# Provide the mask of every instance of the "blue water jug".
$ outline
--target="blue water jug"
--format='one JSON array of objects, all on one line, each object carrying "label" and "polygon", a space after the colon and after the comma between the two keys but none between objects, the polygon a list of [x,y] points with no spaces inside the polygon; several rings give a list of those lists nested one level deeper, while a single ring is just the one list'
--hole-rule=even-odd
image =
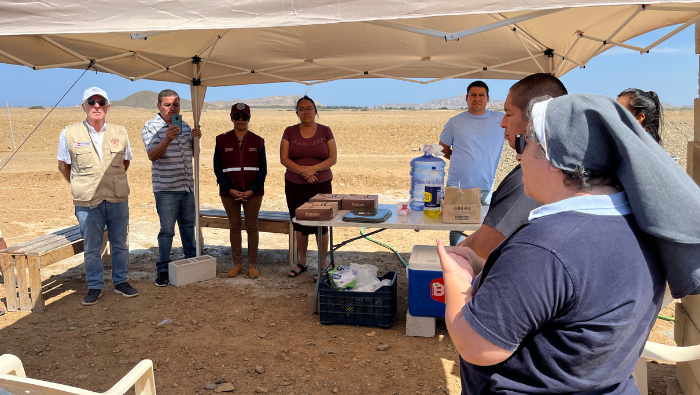
[{"label": "blue water jug", "polygon": [[411,170],[410,174],[411,178],[410,205],[411,209],[422,211],[424,207],[425,189],[425,182],[427,174],[434,168],[439,174],[442,180],[442,185],[444,185],[446,162],[426,151],[423,156],[415,158],[411,161]]}]

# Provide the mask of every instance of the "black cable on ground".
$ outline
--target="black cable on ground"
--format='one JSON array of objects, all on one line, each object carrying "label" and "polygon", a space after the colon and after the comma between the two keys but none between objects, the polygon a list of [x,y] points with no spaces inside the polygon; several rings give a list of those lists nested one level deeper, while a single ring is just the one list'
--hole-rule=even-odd
[{"label": "black cable on ground", "polygon": [[94,66],[94,60],[92,60],[88,67],[85,70],[71,86],[57,102],[35,128],[20,145],[9,158],[0,168],[1,172],[14,156],[22,147],[50,114],[65,97],[72,89],[88,70]]}]

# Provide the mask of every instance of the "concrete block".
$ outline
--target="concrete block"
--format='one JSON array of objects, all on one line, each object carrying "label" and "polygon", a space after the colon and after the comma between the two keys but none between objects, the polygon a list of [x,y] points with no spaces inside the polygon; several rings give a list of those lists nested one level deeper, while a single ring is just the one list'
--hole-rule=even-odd
[{"label": "concrete block", "polygon": [[176,261],[169,263],[169,283],[175,286],[182,286],[211,279],[216,278],[216,258],[204,254],[203,256]]},{"label": "concrete block", "polygon": [[410,315],[407,311],[406,320],[406,336],[421,337],[435,337],[436,333],[436,317],[419,317]]}]

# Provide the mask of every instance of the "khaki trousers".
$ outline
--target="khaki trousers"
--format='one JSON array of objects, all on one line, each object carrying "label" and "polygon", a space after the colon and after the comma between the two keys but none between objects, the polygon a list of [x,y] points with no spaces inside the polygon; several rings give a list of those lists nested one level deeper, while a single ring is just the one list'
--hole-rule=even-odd
[{"label": "khaki trousers", "polygon": [[241,231],[242,227],[241,212],[242,205],[245,216],[245,223],[248,240],[248,264],[253,265],[257,264],[258,247],[259,242],[258,221],[259,212],[261,207],[263,196],[255,196],[248,198],[246,202],[236,201],[232,196],[222,196],[221,199],[228,218],[230,229],[230,241],[234,265],[242,265],[242,240]]}]

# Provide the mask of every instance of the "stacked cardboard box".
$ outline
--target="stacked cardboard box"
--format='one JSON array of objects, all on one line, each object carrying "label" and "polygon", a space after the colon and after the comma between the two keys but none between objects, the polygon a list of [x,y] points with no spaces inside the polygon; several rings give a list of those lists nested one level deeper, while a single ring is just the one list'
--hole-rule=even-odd
[{"label": "stacked cardboard box", "polygon": [[337,203],[339,208],[340,208],[342,200],[348,195],[345,194],[317,194],[309,200],[310,203],[317,202],[333,202]]},{"label": "stacked cardboard box", "polygon": [[349,210],[361,208],[378,208],[378,195],[359,195],[351,194],[345,196],[342,200],[342,205],[341,209],[345,210]]},{"label": "stacked cardboard box", "polygon": [[447,223],[460,224],[479,223],[481,219],[481,193],[480,188],[465,189],[446,187],[442,205],[442,222]]},{"label": "stacked cardboard box", "polygon": [[330,220],[336,216],[338,212],[338,203],[334,202],[309,202],[302,205],[295,210],[295,216],[297,220],[307,220],[326,221]]}]

